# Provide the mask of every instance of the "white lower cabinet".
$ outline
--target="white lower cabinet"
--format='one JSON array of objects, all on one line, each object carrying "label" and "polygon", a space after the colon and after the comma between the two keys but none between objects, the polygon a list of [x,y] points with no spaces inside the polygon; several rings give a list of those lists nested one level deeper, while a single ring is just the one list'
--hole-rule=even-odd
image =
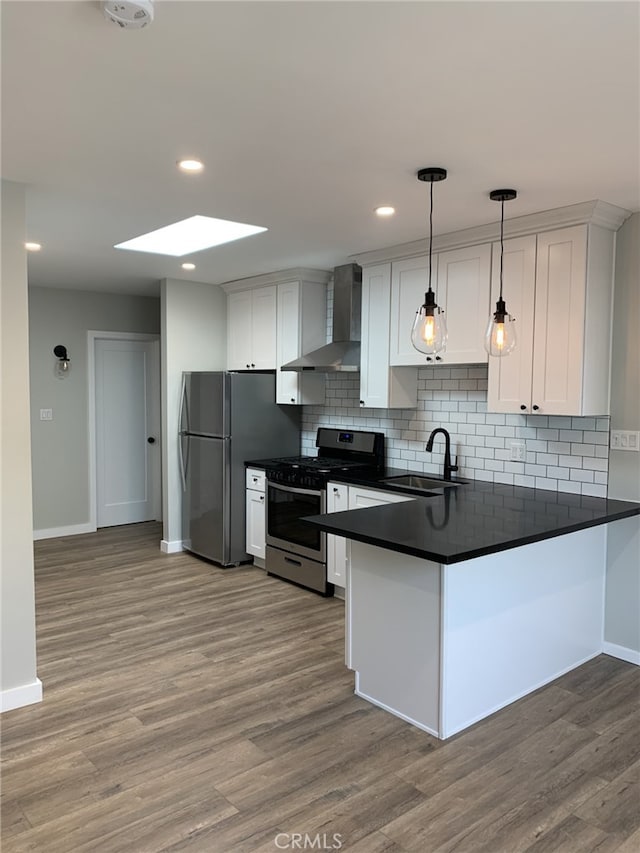
[{"label": "white lower cabinet", "polygon": [[392,503],[413,500],[414,498],[410,495],[394,492],[386,492],[381,490],[365,488],[358,486],[349,486],[349,509],[355,509],[375,506]]},{"label": "white lower cabinet", "polygon": [[255,564],[263,567],[266,554],[266,531],[265,522],[266,518],[265,495],[265,476],[264,471],[249,468],[246,472],[246,553],[253,555]]},{"label": "white lower cabinet", "polygon": [[[398,493],[391,493],[380,490],[364,488],[359,486],[350,486],[348,490],[348,506],[349,510],[411,500],[411,496]],[[340,541],[344,550],[344,580],[346,608],[345,621],[345,665],[352,670],[351,616],[349,586],[350,588],[350,564],[351,542],[341,537],[331,537]]]},{"label": "white lower cabinet", "polygon": [[[347,551],[347,539],[327,533],[326,541],[327,581],[344,589],[346,585]],[[349,488],[346,484],[330,483],[327,486],[326,512],[330,513],[348,510],[348,496]]]}]

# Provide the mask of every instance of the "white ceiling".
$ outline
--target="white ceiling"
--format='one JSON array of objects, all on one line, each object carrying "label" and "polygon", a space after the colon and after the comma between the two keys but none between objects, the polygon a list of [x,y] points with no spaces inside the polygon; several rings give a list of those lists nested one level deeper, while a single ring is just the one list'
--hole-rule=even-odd
[{"label": "white ceiling", "polygon": [[[197,2],[156,0],[154,23],[142,30],[122,30],[103,18],[100,2],[33,2],[2,0],[2,178],[27,183],[28,239],[43,243],[43,252],[29,257],[30,285],[149,294],[158,294],[158,280],[169,277],[216,283],[297,266],[331,269],[352,254],[422,238],[427,234],[429,187],[414,177],[420,167],[435,165],[449,169],[448,181],[435,185],[435,234],[495,221],[500,208],[487,197],[491,188],[516,187],[519,199],[506,205],[506,218],[597,198],[634,211],[640,207],[639,6],[636,2],[284,2]],[[198,269],[186,274],[179,266],[183,259],[114,250],[114,244],[196,213],[266,226],[268,232],[191,256]],[[187,154],[203,159],[207,168],[201,176],[179,174],[174,163]],[[398,208],[393,220],[377,220],[372,209],[383,202]]]}]

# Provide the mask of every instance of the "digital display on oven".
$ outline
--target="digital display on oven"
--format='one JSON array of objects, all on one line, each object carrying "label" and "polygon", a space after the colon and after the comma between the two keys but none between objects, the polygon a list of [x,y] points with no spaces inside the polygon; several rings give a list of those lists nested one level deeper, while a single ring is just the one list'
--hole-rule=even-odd
[{"label": "digital display on oven", "polygon": [[352,444],[354,439],[354,434],[350,432],[340,432],[338,440],[341,443],[345,443]]}]

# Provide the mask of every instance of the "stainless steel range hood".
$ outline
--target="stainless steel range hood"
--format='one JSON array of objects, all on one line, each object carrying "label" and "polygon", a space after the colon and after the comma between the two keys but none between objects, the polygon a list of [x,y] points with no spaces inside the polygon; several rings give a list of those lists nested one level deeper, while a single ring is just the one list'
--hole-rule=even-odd
[{"label": "stainless steel range hood", "polygon": [[358,264],[347,264],[334,268],[334,290],[332,342],[282,366],[282,371],[351,372],[360,371],[361,294],[362,270]]}]

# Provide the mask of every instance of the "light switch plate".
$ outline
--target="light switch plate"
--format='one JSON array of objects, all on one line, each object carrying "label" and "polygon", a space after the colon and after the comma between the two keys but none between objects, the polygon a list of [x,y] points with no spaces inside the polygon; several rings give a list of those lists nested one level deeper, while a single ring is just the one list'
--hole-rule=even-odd
[{"label": "light switch plate", "polygon": [[40,408],[40,421],[53,421],[53,412],[51,408]]},{"label": "light switch plate", "polygon": [[631,451],[640,452],[640,431],[618,430],[611,430],[610,437],[610,445],[611,449]]},{"label": "light switch plate", "polygon": [[526,449],[524,440],[509,440],[510,457],[510,461],[519,461],[524,462],[526,458]]}]

